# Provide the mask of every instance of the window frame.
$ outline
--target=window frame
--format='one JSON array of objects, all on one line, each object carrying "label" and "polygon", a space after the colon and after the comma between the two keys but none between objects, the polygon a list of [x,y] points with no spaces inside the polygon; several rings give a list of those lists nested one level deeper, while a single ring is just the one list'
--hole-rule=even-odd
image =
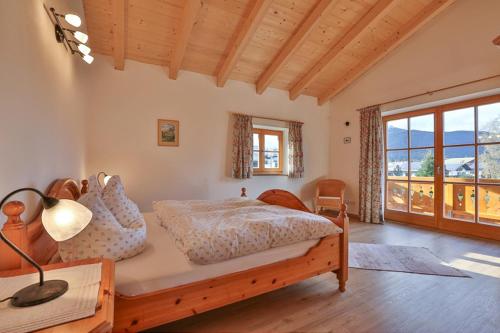
[{"label": "window frame", "polygon": [[[284,159],[284,148],[284,134],[282,130],[273,130],[253,127],[252,132],[252,140],[253,138],[253,134],[257,134],[259,137],[259,150],[253,149],[253,142],[252,145],[252,157],[254,152],[259,152],[259,167],[257,168],[253,167],[253,175],[283,175]],[[273,135],[278,136],[279,146],[278,154],[279,154],[279,168],[264,168],[265,162],[265,135]]]}]

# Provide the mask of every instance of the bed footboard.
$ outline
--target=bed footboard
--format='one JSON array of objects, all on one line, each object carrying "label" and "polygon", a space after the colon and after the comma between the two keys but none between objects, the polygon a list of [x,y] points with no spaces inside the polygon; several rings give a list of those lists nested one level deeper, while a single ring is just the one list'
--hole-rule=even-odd
[{"label": "bed footboard", "polygon": [[117,294],[115,300],[115,318],[113,332],[137,332],[171,322],[217,308],[275,290],[330,271],[337,271],[340,267],[340,235],[336,234],[324,238],[315,246],[302,256],[242,271],[159,291],[131,297]]}]

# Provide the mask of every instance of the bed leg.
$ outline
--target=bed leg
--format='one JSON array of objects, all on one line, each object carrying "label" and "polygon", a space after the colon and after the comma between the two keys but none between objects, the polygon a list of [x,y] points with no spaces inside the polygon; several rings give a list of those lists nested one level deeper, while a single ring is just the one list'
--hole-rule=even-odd
[{"label": "bed leg", "polygon": [[339,282],[339,290],[343,293],[346,289],[346,283],[348,279],[348,261],[349,239],[349,219],[347,215],[347,206],[342,203],[339,214],[335,222],[338,225],[343,229],[343,233],[340,236],[340,268],[335,271],[337,278]]},{"label": "bed leg", "polygon": [[346,280],[343,276],[342,272],[339,268],[339,270],[335,272],[337,276],[337,278],[339,282],[339,291],[344,292],[345,292],[346,288]]}]

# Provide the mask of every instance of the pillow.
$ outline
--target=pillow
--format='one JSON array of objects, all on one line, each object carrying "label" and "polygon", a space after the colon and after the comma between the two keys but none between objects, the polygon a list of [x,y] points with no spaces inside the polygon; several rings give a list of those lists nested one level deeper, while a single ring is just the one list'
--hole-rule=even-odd
[{"label": "pillow", "polygon": [[92,220],[84,230],[74,237],[68,240],[59,243],[59,252],[64,262],[89,258],[102,257],[110,258],[116,261],[131,257],[142,252],[145,246],[146,232],[146,227],[142,220],[138,220],[131,223],[126,227],[120,224],[110,210],[108,209],[98,193],[94,192],[89,192],[81,197],[78,202],[91,210],[93,214]]},{"label": "pillow", "polygon": [[101,187],[98,181],[98,179],[96,175],[90,175],[92,176],[88,177],[88,193],[93,192],[101,194]]},{"label": "pillow", "polygon": [[127,227],[138,221],[142,221],[145,226],[145,222],[143,216],[136,204],[131,200],[127,196],[119,176],[112,176],[104,187],[101,192],[103,201],[107,207],[122,226]]}]

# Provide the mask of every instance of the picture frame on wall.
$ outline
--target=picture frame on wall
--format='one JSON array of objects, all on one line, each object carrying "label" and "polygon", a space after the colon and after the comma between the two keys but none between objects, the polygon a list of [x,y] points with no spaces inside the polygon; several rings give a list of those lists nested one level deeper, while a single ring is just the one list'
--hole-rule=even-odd
[{"label": "picture frame on wall", "polygon": [[179,121],[175,120],[158,119],[158,127],[157,132],[158,142],[158,146],[179,146]]}]

